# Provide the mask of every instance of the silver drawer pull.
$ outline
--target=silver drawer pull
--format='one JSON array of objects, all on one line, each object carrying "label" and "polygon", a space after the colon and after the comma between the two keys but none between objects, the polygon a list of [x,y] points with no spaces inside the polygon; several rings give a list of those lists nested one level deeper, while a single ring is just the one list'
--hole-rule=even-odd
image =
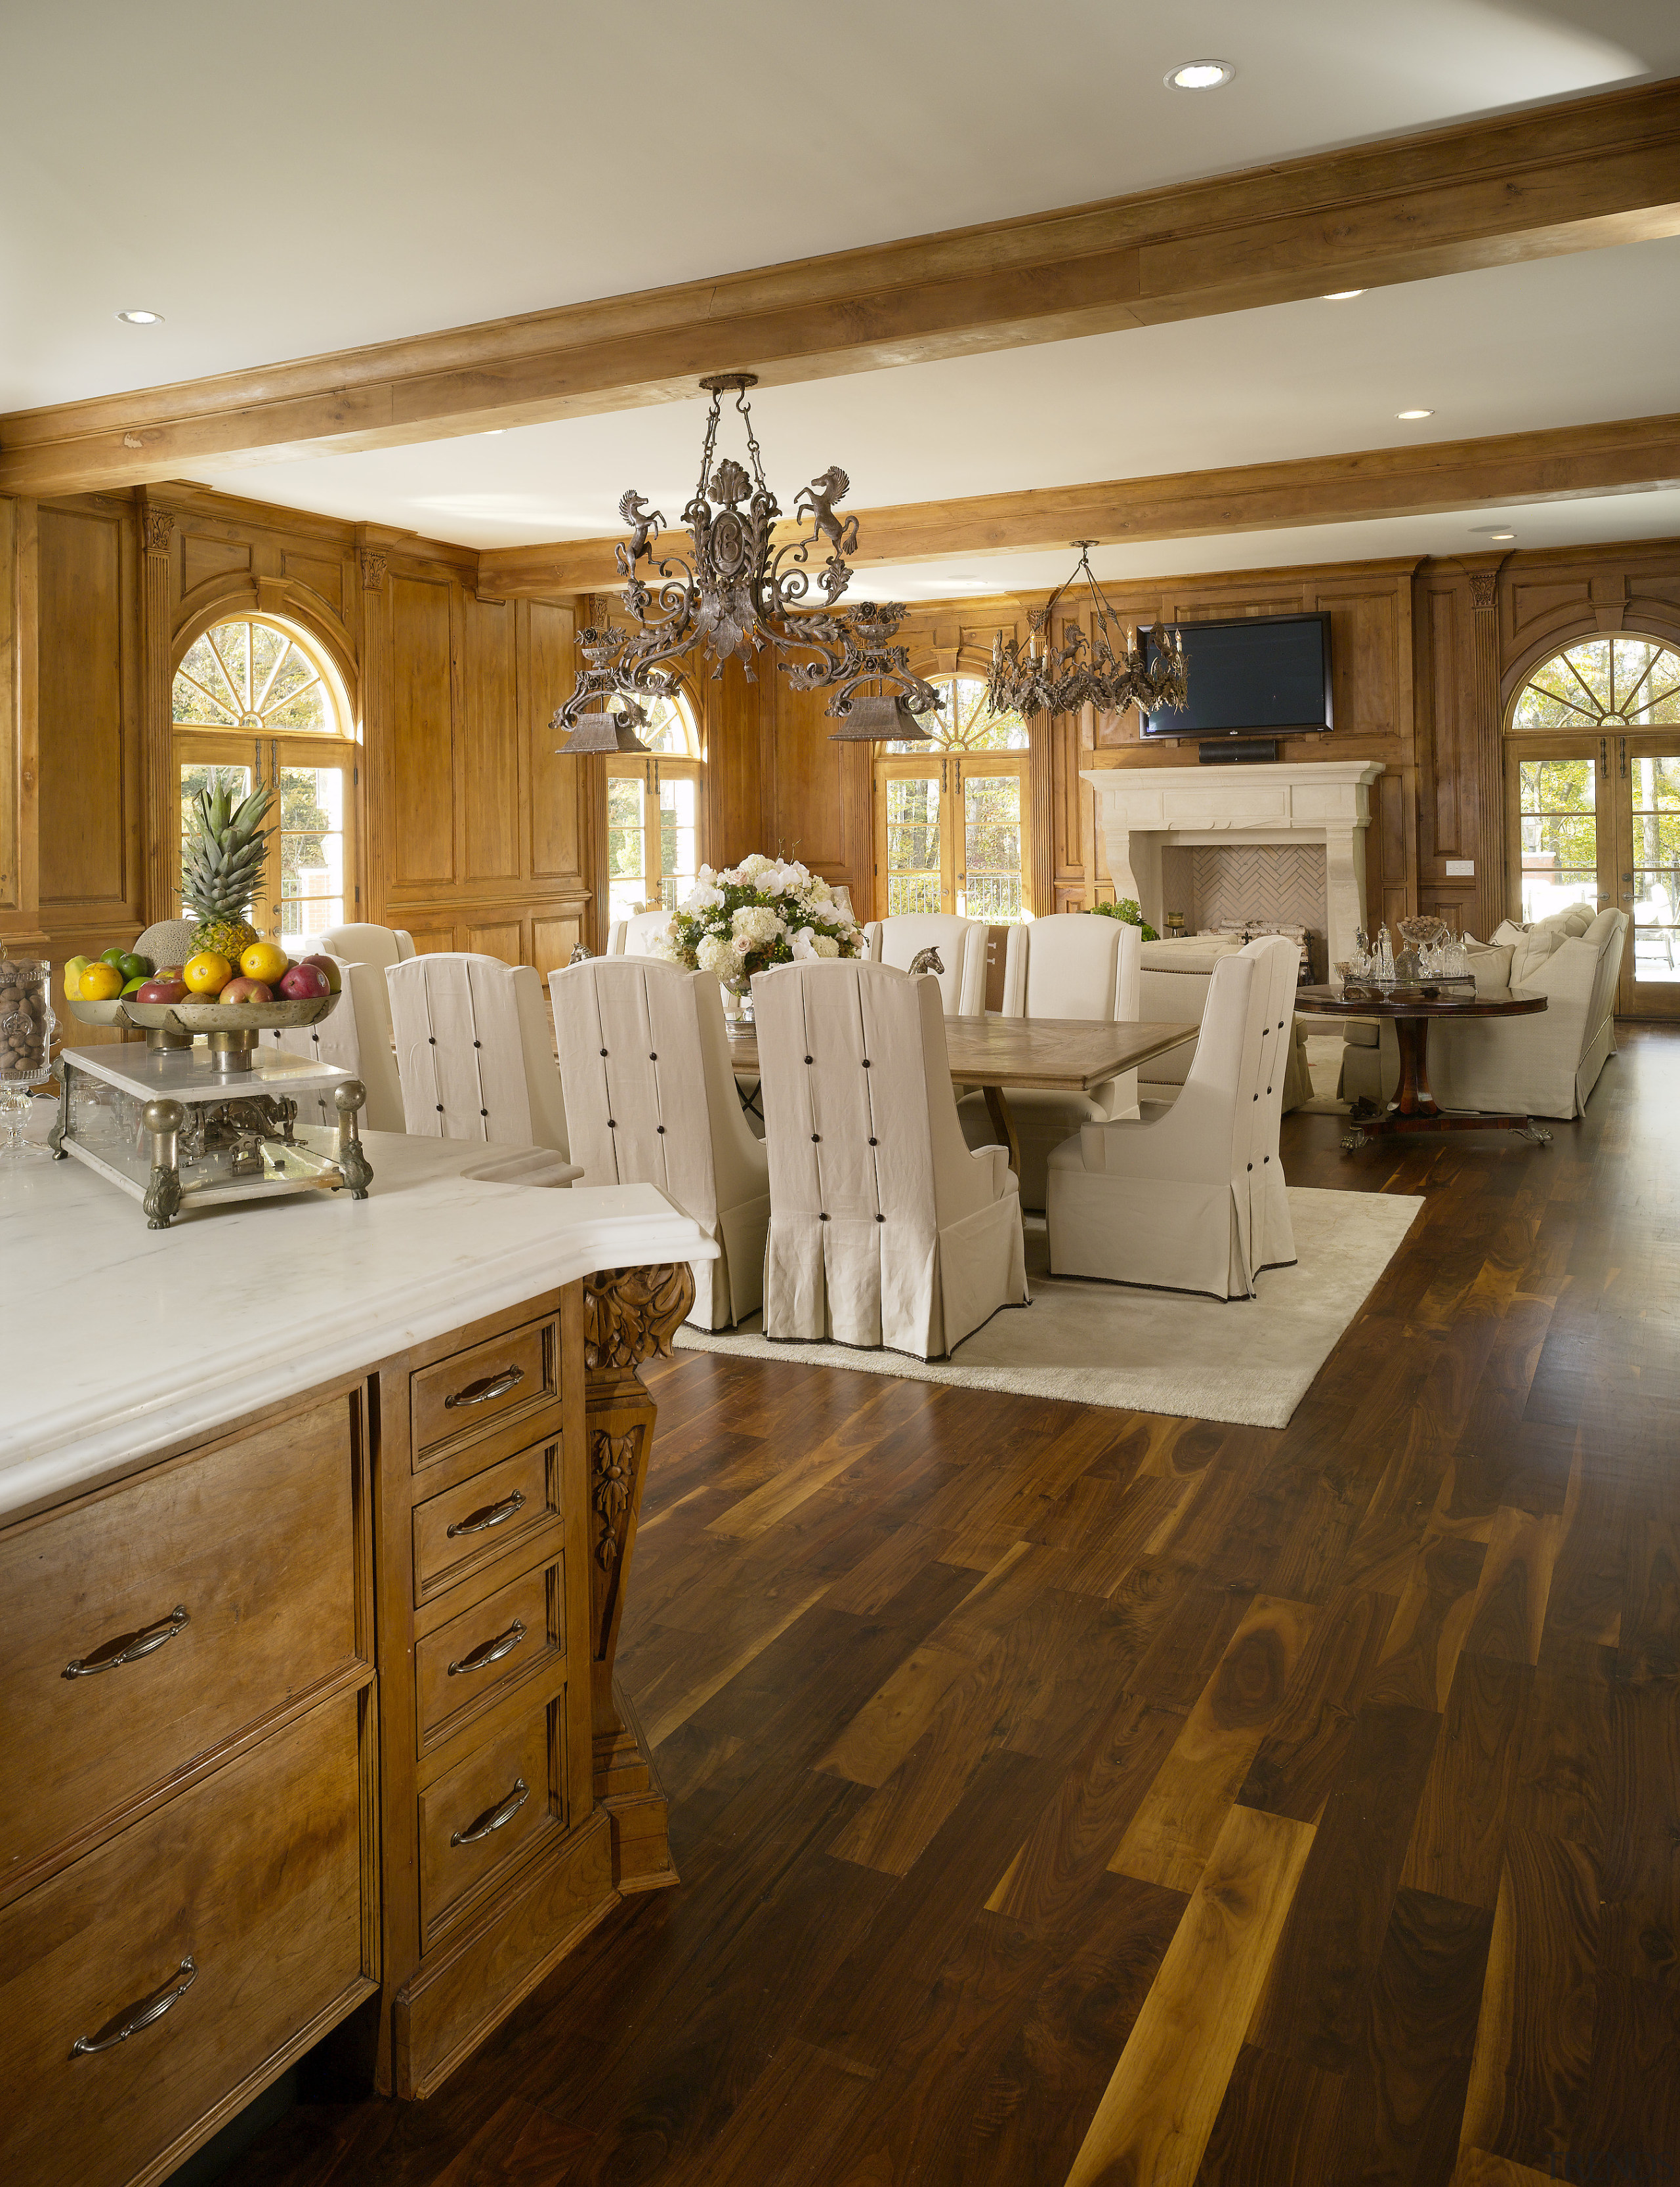
[{"label": "silver drawer pull", "polygon": [[445,1409],[479,1404],[507,1393],[524,1379],[523,1369],[515,1365],[469,1384],[445,1399]]},{"label": "silver drawer pull", "polygon": [[167,1616],[146,1627],[107,1641],[85,1657],[70,1661],[61,1674],[65,1679],[84,1677],[133,1662],[155,1652],[191,1622],[185,1605],[177,1605]]},{"label": "silver drawer pull", "polygon": [[485,1643],[462,1658],[447,1665],[447,1675],[453,1676],[485,1667],[508,1656],[521,1644],[527,1632],[522,1622],[515,1620],[512,1626],[501,1634]]},{"label": "silver drawer pull", "polygon": [[111,2049],[155,2021],[170,2010],[196,1980],[197,1969],[193,1957],[184,1957],[177,1972],[151,1993],[121,2011],[92,2036],[79,2038],[72,2046],[70,2055],[94,2054]]},{"label": "silver drawer pull", "polygon": [[483,1813],[465,1828],[452,1834],[450,1841],[452,1847],[463,1847],[481,1840],[503,1826],[518,1813],[531,1795],[523,1779],[517,1779],[512,1791],[500,1803]]},{"label": "silver drawer pull", "polygon": [[484,1531],[503,1523],[524,1507],[526,1500],[522,1492],[516,1491],[502,1501],[479,1509],[462,1521],[451,1525],[447,1531],[447,1538],[452,1539]]}]

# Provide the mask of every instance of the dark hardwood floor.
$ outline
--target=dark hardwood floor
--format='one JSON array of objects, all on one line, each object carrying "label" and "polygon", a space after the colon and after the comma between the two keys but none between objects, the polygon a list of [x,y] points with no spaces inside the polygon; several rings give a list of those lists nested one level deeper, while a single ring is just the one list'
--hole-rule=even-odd
[{"label": "dark hardwood floor", "polygon": [[1419,1140],[1344,1159],[1334,1117],[1286,1119],[1284,1155],[1293,1183],[1426,1195],[1423,1216],[1285,1431],[1236,1428],[691,1353],[650,1374],[661,1415],[621,1661],[669,1786],[682,1889],[628,1903],[430,2103],[301,2106],[239,2162],[245,2187],[707,2187],[1105,2183],[1255,2187],[1680,2180],[1680,1030],[1629,1027],[1582,1120],[1538,1150],[1505,1135]]}]

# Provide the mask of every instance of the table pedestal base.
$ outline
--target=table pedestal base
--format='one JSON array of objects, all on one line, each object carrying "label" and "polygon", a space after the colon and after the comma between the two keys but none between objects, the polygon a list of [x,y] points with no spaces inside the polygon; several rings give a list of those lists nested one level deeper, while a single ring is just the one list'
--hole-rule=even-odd
[{"label": "table pedestal base", "polygon": [[1436,1103],[1427,1077],[1428,1017],[1398,1017],[1395,1020],[1401,1071],[1396,1098],[1386,1111],[1368,1119],[1356,1120],[1342,1143],[1343,1152],[1352,1152],[1379,1138],[1393,1133],[1466,1130],[1512,1130],[1537,1144],[1550,1144],[1552,1133],[1527,1116],[1492,1112],[1443,1110]]}]

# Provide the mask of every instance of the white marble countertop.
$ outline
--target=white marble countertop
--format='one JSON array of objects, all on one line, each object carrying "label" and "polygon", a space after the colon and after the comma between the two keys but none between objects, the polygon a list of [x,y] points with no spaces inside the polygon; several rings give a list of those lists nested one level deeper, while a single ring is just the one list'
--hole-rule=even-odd
[{"label": "white marble countertop", "polygon": [[716,1247],[654,1186],[548,1189],[539,1182],[574,1176],[552,1154],[371,1133],[363,1136],[375,1177],[365,1203],[341,1193],[296,1195],[260,1206],[205,1209],[164,1231],[150,1232],[135,1200],[72,1161],[0,1165],[0,1519],[18,1516],[138,1469],[155,1451],[340,1376],[601,1268],[716,1257]]}]

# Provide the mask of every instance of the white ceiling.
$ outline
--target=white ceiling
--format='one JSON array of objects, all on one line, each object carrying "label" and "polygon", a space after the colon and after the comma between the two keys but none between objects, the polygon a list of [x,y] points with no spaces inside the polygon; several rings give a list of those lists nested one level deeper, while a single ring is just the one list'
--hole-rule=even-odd
[{"label": "white ceiling", "polygon": [[[1680,401],[1680,237],[1375,290],[1350,302],[1297,301],[1233,315],[762,391],[754,413],[773,486],[789,508],[800,485],[838,460],[849,473],[853,508],[1270,461],[1421,441],[1453,439],[1667,411]],[[197,475],[222,490],[485,548],[617,532],[619,496],[633,484],[674,522],[695,481],[704,412],[702,400],[407,447]],[[1127,570],[1211,568],[1303,557],[1294,552],[1262,554],[1240,533],[1219,541],[1121,550]],[[1003,560],[971,558],[920,565],[902,581],[906,597],[1055,582],[1054,575],[1003,576]],[[1454,519],[1425,519],[1392,534],[1384,526],[1332,528],[1388,543],[1347,548],[1347,554],[1463,551]],[[1630,527],[1593,536],[1650,536],[1651,519],[1635,498],[1605,503],[1601,521]],[[1399,424],[1395,412],[1415,405],[1436,413],[1421,424]],[[1450,544],[1415,547],[1419,523]],[[866,565],[857,583],[874,592],[886,581]]]},{"label": "white ceiling", "polygon": [[[5,11],[6,127],[0,138],[0,411],[172,380],[1142,188],[1680,70],[1680,9],[1670,0],[851,0],[842,7],[778,0],[297,0],[283,10],[211,0],[86,0]],[[1236,81],[1207,95],[1168,91],[1166,69],[1209,53],[1236,64]],[[139,306],[166,315],[150,330],[117,325],[113,313]]]}]

